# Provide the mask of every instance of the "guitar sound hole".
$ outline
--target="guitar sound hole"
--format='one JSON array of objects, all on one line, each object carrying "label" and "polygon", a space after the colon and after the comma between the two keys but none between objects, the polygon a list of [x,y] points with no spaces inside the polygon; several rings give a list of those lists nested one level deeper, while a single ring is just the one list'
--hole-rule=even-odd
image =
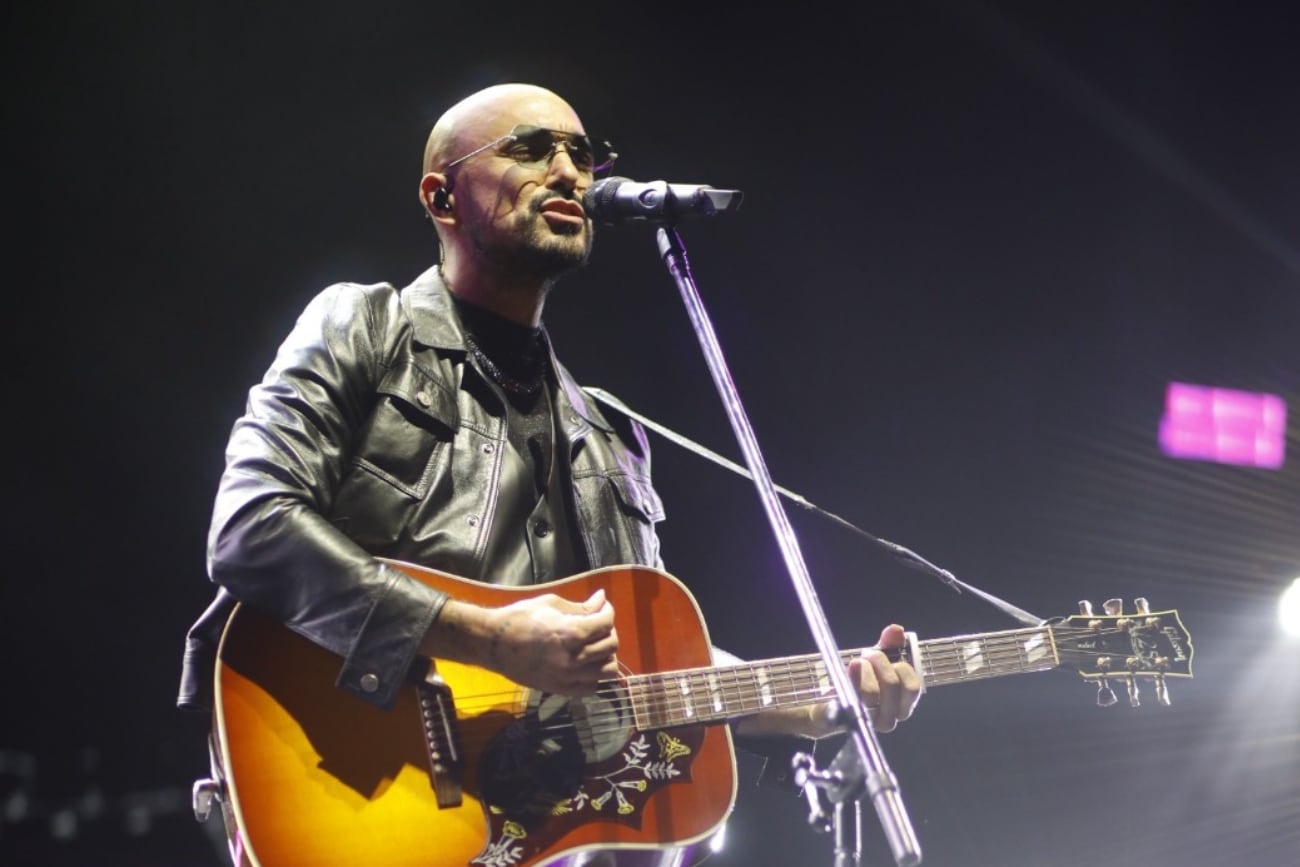
[{"label": "guitar sound hole", "polygon": [[626,693],[620,684],[614,682],[591,696],[571,697],[535,692],[530,694],[525,716],[502,729],[480,756],[480,778],[484,800],[518,820],[527,817],[547,818],[556,803],[573,795],[581,786],[585,768],[616,756],[631,738],[633,717]]}]

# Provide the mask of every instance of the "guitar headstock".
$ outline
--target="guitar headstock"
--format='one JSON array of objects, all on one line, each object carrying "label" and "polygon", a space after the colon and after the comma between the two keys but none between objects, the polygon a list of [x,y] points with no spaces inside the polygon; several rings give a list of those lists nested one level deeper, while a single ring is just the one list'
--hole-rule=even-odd
[{"label": "guitar headstock", "polygon": [[1124,614],[1122,600],[1112,599],[1103,604],[1104,614],[1095,614],[1089,601],[1080,602],[1080,613],[1053,624],[1051,628],[1062,666],[1077,671],[1084,679],[1098,683],[1097,703],[1101,706],[1111,706],[1118,701],[1109,683],[1113,678],[1127,686],[1130,704],[1135,707],[1140,704],[1140,681],[1151,681],[1158,702],[1164,706],[1170,703],[1166,679],[1172,677],[1191,677],[1192,642],[1176,611],[1151,612],[1146,599],[1137,598],[1134,613]]}]

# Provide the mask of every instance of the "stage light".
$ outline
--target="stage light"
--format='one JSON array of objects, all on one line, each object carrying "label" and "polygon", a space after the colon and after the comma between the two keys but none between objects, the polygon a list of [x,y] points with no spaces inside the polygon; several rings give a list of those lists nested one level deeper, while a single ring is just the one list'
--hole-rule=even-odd
[{"label": "stage light", "polygon": [[1280,626],[1287,634],[1294,637],[1300,637],[1300,577],[1294,579],[1281,596],[1278,609]]},{"label": "stage light", "polygon": [[1286,405],[1280,396],[1172,382],[1168,385],[1165,413],[1160,423],[1159,440],[1163,452],[1172,457],[1275,469],[1283,466],[1285,446]]},{"label": "stage light", "polygon": [[720,826],[718,830],[709,841],[709,848],[712,853],[719,853],[724,849],[726,838],[726,825],[725,823]]}]

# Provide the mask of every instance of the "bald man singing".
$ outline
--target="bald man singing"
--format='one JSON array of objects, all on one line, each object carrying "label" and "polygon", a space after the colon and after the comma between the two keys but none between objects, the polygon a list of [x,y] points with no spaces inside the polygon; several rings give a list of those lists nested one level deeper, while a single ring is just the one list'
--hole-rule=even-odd
[{"label": "bald man singing", "polygon": [[[549,89],[508,83],[474,93],[447,110],[429,134],[417,191],[439,238],[440,262],[400,290],[389,284],[338,284],[325,289],[306,307],[234,426],[216,499],[208,546],[209,577],[220,587],[218,599],[190,632],[181,705],[202,707],[212,647],[235,602],[243,603],[338,656],[337,685],[350,699],[389,709],[423,659],[470,663],[544,695],[587,696],[621,675],[616,610],[602,589],[578,600],[542,591],[486,606],[418,580],[388,561],[404,561],[479,582],[514,587],[538,585],[611,565],[663,566],[656,529],[664,511],[650,481],[650,456],[644,433],[635,422],[597,406],[558,360],[542,325],[545,301],[559,277],[587,262],[593,244],[593,225],[582,205],[583,192],[615,159],[608,144],[587,134],[575,110]],[[873,649],[850,665],[877,728],[886,732],[911,714],[920,690],[914,668]],[[731,724],[741,735],[827,735],[835,725],[815,704],[746,715]],[[880,635],[881,648],[902,645],[902,629],[891,625]]]}]

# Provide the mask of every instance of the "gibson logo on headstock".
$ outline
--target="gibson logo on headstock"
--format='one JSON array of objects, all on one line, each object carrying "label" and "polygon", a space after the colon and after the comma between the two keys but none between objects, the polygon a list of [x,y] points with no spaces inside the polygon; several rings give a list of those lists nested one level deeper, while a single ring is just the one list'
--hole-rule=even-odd
[{"label": "gibson logo on headstock", "polygon": [[1165,626],[1161,628],[1161,632],[1169,643],[1173,650],[1175,661],[1187,661],[1188,657],[1182,643],[1182,639],[1181,632],[1173,626]]}]

